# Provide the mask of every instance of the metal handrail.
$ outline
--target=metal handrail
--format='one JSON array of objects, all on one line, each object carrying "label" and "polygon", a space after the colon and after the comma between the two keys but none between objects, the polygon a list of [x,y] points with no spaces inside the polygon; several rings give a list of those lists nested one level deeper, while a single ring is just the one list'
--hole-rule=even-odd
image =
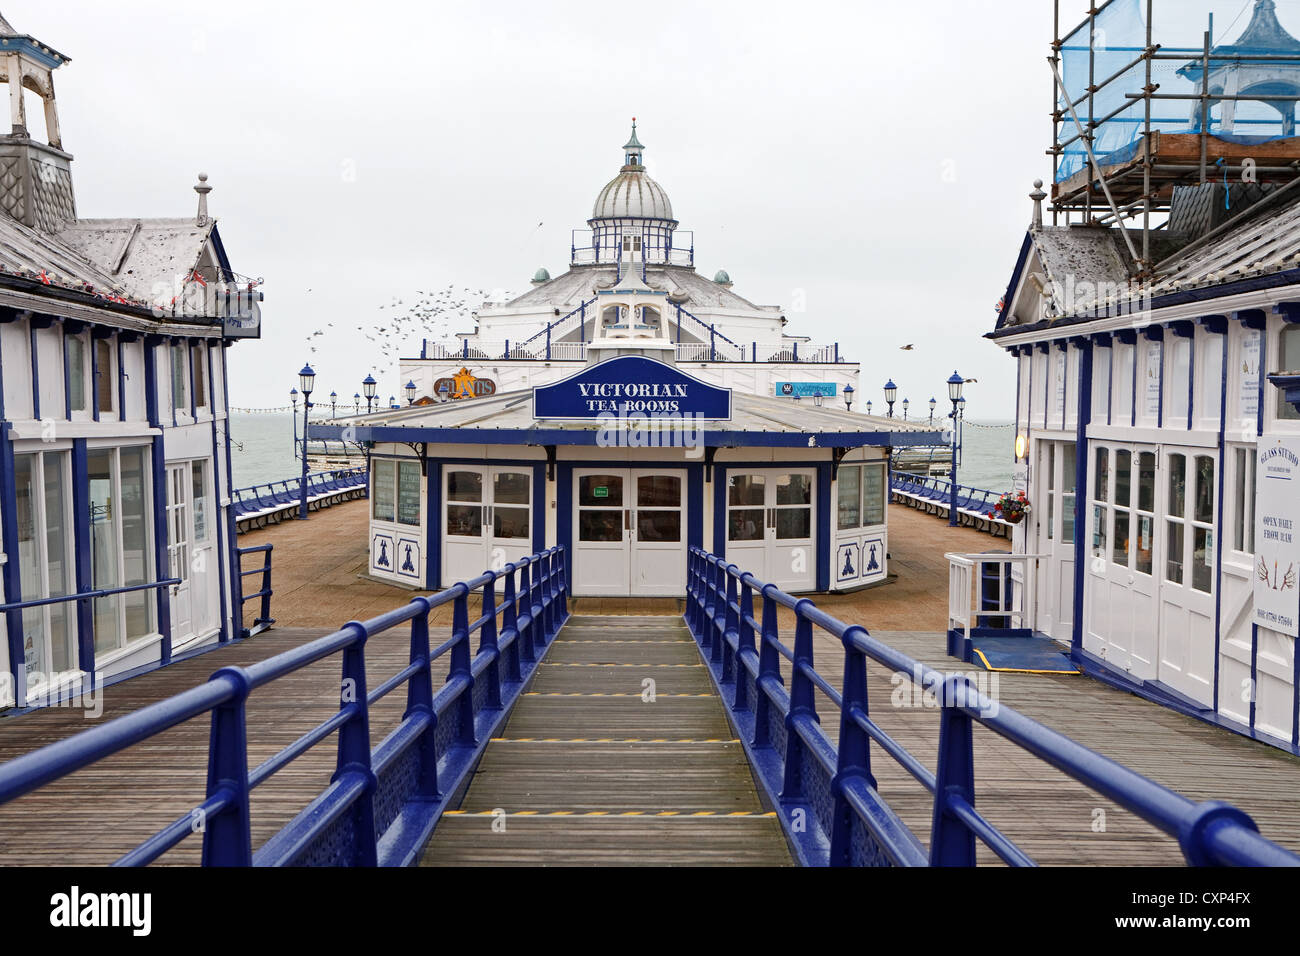
[{"label": "metal handrail", "polygon": [[[834,619],[808,599],[794,597],[694,545],[690,548],[686,621],[709,660],[710,672],[743,735],[745,749],[759,780],[782,808],[782,825],[803,863],[826,865],[975,865],[977,838],[1009,865],[1034,865],[1030,857],[975,810],[973,724],[978,723],[1176,838],[1187,861],[1194,865],[1300,865],[1300,857],[1262,837],[1252,819],[1234,806],[1215,801],[1198,803],[985,696],[965,675],[942,673],[871,637],[866,628]],[[887,734],[869,717],[866,669],[868,657],[934,693],[940,706],[938,760],[933,777],[918,759]],[[877,792],[869,750],[872,740],[934,794],[929,851]],[[813,627],[840,640],[845,649],[838,747],[822,731],[815,705],[813,651]],[[779,667],[778,606],[794,611],[796,619],[790,689],[786,692]],[[761,620],[754,617],[754,592],[761,596]],[[797,810],[801,826],[791,825]]]},{"label": "metal handrail", "polygon": [[90,600],[121,594],[172,586],[182,583],[182,578],[167,578],[155,582],[108,589],[101,589],[69,595],[23,601],[0,605],[0,612],[15,611],[73,601]]},{"label": "metal handrail", "polygon": [[[194,832],[203,833],[202,865],[297,865],[323,861],[365,866],[412,862],[440,817],[446,794],[455,794],[568,616],[566,552],[557,546],[362,622],[353,621],[333,633],[249,666],[225,666],[203,684],[0,765],[0,804],[7,803],[91,764],[150,739],[187,720],[211,713],[206,799],[119,859],[115,865],[148,865]],[[335,654],[343,654],[339,711],[249,773],[246,704],[250,693]],[[333,732],[338,734],[338,773],[305,810],[253,854],[251,838],[251,790]],[[410,664],[372,694],[366,690],[365,649],[368,639],[410,622]],[[370,744],[369,705],[403,683],[409,692],[402,721],[377,747]],[[435,607],[453,605],[451,638],[430,652],[429,615]],[[445,656],[451,660],[446,682],[434,692],[432,662]],[[467,596],[479,590],[486,613],[470,623]],[[381,837],[400,820],[399,835],[380,850]],[[504,580],[504,601],[496,601],[497,581]],[[473,633],[480,634],[477,653],[470,646]]]}]

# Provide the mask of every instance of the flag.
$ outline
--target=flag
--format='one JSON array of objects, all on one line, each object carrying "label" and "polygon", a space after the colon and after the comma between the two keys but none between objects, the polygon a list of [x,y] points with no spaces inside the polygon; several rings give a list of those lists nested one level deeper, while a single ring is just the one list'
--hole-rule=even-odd
[{"label": "flag", "polygon": [[197,282],[206,288],[207,283],[206,282],[196,269],[191,272],[191,275],[188,281],[193,282]]}]

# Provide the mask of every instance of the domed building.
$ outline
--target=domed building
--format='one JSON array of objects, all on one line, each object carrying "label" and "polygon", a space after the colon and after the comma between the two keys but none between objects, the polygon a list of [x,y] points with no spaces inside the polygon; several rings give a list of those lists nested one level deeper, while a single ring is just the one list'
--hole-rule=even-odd
[{"label": "domed building", "polygon": [[425,341],[420,358],[401,361],[400,380],[415,382],[418,394],[439,398],[438,383],[445,383],[463,368],[493,382],[496,390],[537,385],[563,377],[587,359],[588,347],[599,330],[596,306],[600,294],[615,287],[632,263],[649,290],[660,294],[654,317],[672,346],[672,359],[706,380],[758,394],[791,396],[793,387],[820,390],[825,398],[841,400],[845,385],[858,386],[859,365],[844,357],[837,343],[817,343],[786,331],[787,319],[781,306],[756,304],[734,291],[729,272],[717,269],[713,279],[697,273],[694,233],[680,229],[667,190],[648,173],[635,121],[617,172],[597,193],[585,229],[573,230],[567,271],[553,277],[545,266],[536,269],[526,292],[505,302],[483,302],[474,314],[476,325],[447,342]]},{"label": "domed building", "polygon": [[939,433],[924,425],[863,415],[851,408],[859,370],[832,345],[813,348],[805,338],[787,335],[780,307],[756,305],[733,291],[729,273],[720,269],[711,280],[696,273],[694,239],[679,229],[667,192],[647,174],[635,126],[617,174],[598,192],[586,230],[574,234],[568,271],[553,278],[544,266],[533,275],[530,290],[510,301],[485,303],[476,314],[477,326],[454,343],[425,343],[422,358],[401,360],[400,376],[408,382],[408,406],[310,427],[310,437],[363,443],[369,450],[371,497],[368,574],[377,580],[430,589],[447,586],[473,572],[556,546],[563,548],[572,593],[576,597],[683,597],[690,546],[710,549],[791,593],[842,590],[884,583],[888,576],[888,449],[939,442]]}]

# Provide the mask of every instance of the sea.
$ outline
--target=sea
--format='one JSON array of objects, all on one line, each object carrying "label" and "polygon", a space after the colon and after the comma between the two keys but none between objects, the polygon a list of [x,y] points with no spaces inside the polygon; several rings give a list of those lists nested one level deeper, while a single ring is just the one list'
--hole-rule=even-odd
[{"label": "sea", "polygon": [[[290,413],[235,414],[231,419],[232,465],[235,488],[242,488],[299,475],[301,466],[295,456],[295,420]],[[1014,423],[965,421],[958,478],[962,485],[999,492],[1010,489],[1014,439]],[[935,452],[937,456],[946,456],[946,449]],[[296,427],[300,432],[302,424],[299,417]]]}]

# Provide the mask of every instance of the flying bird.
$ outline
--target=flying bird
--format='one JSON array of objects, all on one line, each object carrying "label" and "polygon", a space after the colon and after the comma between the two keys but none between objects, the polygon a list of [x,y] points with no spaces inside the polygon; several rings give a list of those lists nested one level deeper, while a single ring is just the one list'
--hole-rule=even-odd
[{"label": "flying bird", "polygon": [[901,347],[900,350],[909,351],[914,349],[914,344],[908,344]]}]

